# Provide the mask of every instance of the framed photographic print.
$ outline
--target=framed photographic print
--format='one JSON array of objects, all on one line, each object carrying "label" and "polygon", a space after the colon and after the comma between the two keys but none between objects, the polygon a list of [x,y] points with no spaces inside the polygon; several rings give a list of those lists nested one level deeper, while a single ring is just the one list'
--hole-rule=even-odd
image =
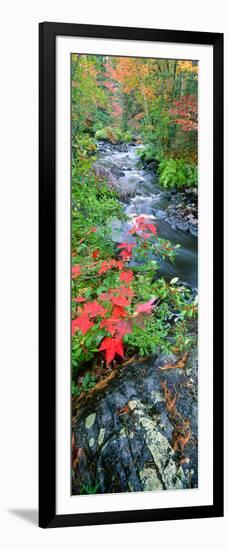
[{"label": "framed photographic print", "polygon": [[39,152],[40,225],[40,378],[39,526],[51,527],[223,516],[223,34],[52,23],[41,23],[40,28],[40,129]]}]

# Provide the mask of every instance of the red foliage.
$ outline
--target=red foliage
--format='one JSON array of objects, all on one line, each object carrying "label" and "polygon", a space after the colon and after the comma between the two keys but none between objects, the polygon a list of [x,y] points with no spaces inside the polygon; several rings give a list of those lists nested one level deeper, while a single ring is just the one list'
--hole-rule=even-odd
[{"label": "red foliage", "polygon": [[118,294],[122,293],[121,294],[127,297],[132,297],[134,296],[134,292],[133,291],[130,287],[126,287],[125,285],[120,285],[120,287],[111,289],[110,290],[111,293],[114,294],[118,293]]},{"label": "red foliage", "polygon": [[123,261],[128,261],[131,259],[132,255],[132,250],[136,245],[135,243],[131,243],[123,242],[124,243],[120,243],[118,246],[119,249],[122,249],[120,253],[120,257],[121,257]]},{"label": "red foliage", "polygon": [[100,324],[100,328],[104,328],[112,335],[110,336],[114,336],[114,335],[116,331],[116,327],[117,319],[110,318],[108,319],[104,319]]},{"label": "red foliage", "polygon": [[116,87],[117,86],[113,85],[115,84],[109,81],[105,81],[107,82],[104,82],[104,85],[112,94],[115,93]]},{"label": "red foliage", "polygon": [[130,301],[125,297],[121,295],[117,296],[111,295],[111,299],[113,303],[117,306],[125,307],[126,306],[130,305]]},{"label": "red foliage", "polygon": [[106,319],[100,323],[100,328],[106,328],[106,329],[111,335],[112,336],[116,335],[115,336],[120,338],[124,336],[124,335],[132,332],[132,324],[130,320],[123,320],[111,317],[110,319]]},{"label": "red foliage", "polygon": [[138,305],[136,309],[135,308],[135,312],[136,314],[145,313],[151,313],[152,309],[153,309],[157,306],[156,305],[157,298],[153,297],[153,298],[148,301],[148,302]]},{"label": "red foliage", "polygon": [[99,257],[100,253],[101,252],[97,249],[93,251],[92,254],[93,259],[95,259]]},{"label": "red foliage", "polygon": [[86,334],[89,329],[94,326],[94,323],[89,320],[87,315],[86,313],[82,313],[84,314],[80,316],[73,320],[72,321],[72,334],[73,336],[77,329],[81,331],[83,335]]},{"label": "red foliage", "polygon": [[119,320],[116,325],[116,328],[117,336],[121,338],[122,337],[126,334],[128,334],[132,332],[132,324],[131,320]]},{"label": "red foliage", "polygon": [[116,354],[123,358],[124,358],[124,353],[123,346],[121,338],[119,338],[113,337],[115,338],[105,337],[100,346],[99,351],[105,351],[106,355],[106,365],[108,366],[109,364],[114,358]]},{"label": "red foliage", "polygon": [[133,221],[134,227],[129,232],[129,234],[134,235],[138,235],[144,238],[148,238],[152,237],[152,233],[155,237],[157,234],[157,230],[155,225],[151,223],[148,222],[148,217],[144,215],[143,215],[136,217]]},{"label": "red foliage", "polygon": [[72,267],[72,278],[74,278],[78,277],[81,273],[81,266],[77,264],[73,266]]},{"label": "red foliage", "polygon": [[106,260],[102,262],[101,266],[98,273],[100,275],[105,273],[113,268],[116,268],[120,270],[123,269],[123,262],[112,259],[107,261]]},{"label": "red foliage", "polygon": [[95,300],[93,302],[89,302],[83,305],[83,312],[87,314],[90,318],[93,318],[97,316],[104,317],[108,310],[106,309],[102,306]]},{"label": "red foliage", "polygon": [[[152,224],[147,221],[148,220],[147,216],[143,215],[141,216],[139,216],[134,219],[134,227],[136,231],[136,233],[139,233],[140,231],[141,236],[146,237],[146,234],[148,238],[151,237],[151,234],[152,233],[152,234],[156,236],[157,234],[156,226]],[[150,233],[141,233],[145,231],[149,231],[152,232]]]},{"label": "red foliage", "polygon": [[147,229],[149,229],[155,236],[157,235],[157,231],[155,226],[152,224],[147,224]]},{"label": "red foliage", "polygon": [[112,317],[117,319],[123,318],[127,316],[127,313],[123,306],[114,306],[112,310]]},{"label": "red foliage", "polygon": [[120,256],[124,262],[129,261],[131,258],[132,253],[130,253],[125,249],[124,249],[120,252]]},{"label": "red foliage", "polygon": [[135,243],[131,243],[123,242],[124,243],[120,243],[117,248],[122,249],[126,249],[131,255],[133,247],[137,246],[136,245]]},{"label": "red foliage", "polygon": [[128,284],[132,281],[134,276],[132,271],[125,271],[121,272],[119,276],[120,280],[121,281],[122,281]]},{"label": "red foliage", "polygon": [[102,301],[106,301],[110,300],[110,293],[108,292],[105,292],[101,293],[98,297],[98,299]]},{"label": "red foliage", "polygon": [[173,101],[173,106],[170,113],[174,116],[175,122],[181,126],[184,132],[189,132],[198,129],[198,120],[197,122],[198,108],[197,97],[189,95],[190,96],[183,96],[177,101]]}]

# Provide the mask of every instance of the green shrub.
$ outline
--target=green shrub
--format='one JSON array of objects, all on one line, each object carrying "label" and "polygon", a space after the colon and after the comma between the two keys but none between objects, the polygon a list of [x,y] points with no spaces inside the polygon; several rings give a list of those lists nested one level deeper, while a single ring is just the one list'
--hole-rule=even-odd
[{"label": "green shrub", "polygon": [[133,133],[129,130],[125,132],[120,129],[121,128],[109,127],[110,126],[100,129],[96,130],[95,135],[95,139],[105,141],[109,141],[113,143],[128,143],[132,141],[133,139]]},{"label": "green shrub", "polygon": [[86,158],[91,157],[96,153],[97,147],[94,139],[90,137],[90,135],[86,133],[79,133],[78,135],[73,138],[72,147],[73,158],[76,158],[81,159],[83,156],[86,160]]},{"label": "green shrub", "polygon": [[124,132],[120,130],[116,130],[115,133],[116,138],[117,142],[123,142],[128,143],[132,141],[133,139],[133,135],[131,131],[128,131]]},{"label": "green shrub", "polygon": [[158,147],[154,144],[150,143],[140,149],[139,150],[138,154],[141,160],[144,162],[148,163],[156,159],[157,161],[159,157],[159,151]]},{"label": "green shrub", "polygon": [[166,188],[171,188],[175,187],[178,188],[189,187],[193,187],[197,185],[198,178],[197,171],[197,167],[194,165],[186,163],[183,159],[165,158],[160,161],[158,169],[159,176],[161,185]]},{"label": "green shrub", "polygon": [[106,141],[108,140],[107,135],[106,128],[101,128],[103,129],[98,129],[95,133],[95,139],[98,140]]}]

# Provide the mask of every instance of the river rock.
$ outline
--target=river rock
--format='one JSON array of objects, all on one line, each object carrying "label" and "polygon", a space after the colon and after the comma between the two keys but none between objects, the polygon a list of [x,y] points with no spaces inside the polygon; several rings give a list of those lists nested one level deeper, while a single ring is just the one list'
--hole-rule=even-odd
[{"label": "river rock", "polygon": [[189,230],[192,235],[196,237],[198,236],[198,228],[191,225],[189,225]]},{"label": "river rock", "polygon": [[194,188],[186,188],[185,193],[189,195],[192,195],[197,196],[198,194],[198,188],[196,187]]},{"label": "river rock", "polygon": [[[134,192],[134,189],[124,188],[120,180],[120,179],[124,174],[121,170],[117,169],[113,170],[111,168],[107,168],[100,166],[95,163],[94,166],[94,172],[96,176],[100,179],[105,179],[109,187],[110,187],[116,191],[120,198],[126,201],[130,195],[131,196]],[[114,175],[114,173],[118,174],[118,177]]]},{"label": "river rock", "polygon": [[189,227],[189,223],[186,221],[182,221],[184,222],[178,222],[176,225],[177,228],[182,231],[186,231],[184,232],[188,231]]},{"label": "river rock", "polygon": [[[136,491],[152,491],[196,488],[198,484],[197,467],[197,384],[196,368],[197,352],[193,352],[188,359],[185,369],[175,368],[162,370],[168,364],[175,365],[178,359],[176,356],[159,356],[156,360],[152,358],[144,362],[133,362],[123,368],[118,377],[114,379],[102,390],[94,393],[90,399],[81,404],[73,429],[76,447],[81,450],[73,480],[73,495],[91,492],[104,493],[114,493]],[[183,448],[181,443],[186,441]]]},{"label": "river rock", "polygon": [[112,174],[118,178],[125,176],[125,172],[124,172],[117,167],[118,166],[112,165],[111,166],[110,170]]},{"label": "river rock", "polygon": [[115,147],[118,151],[123,152],[127,152],[129,151],[128,146],[126,143],[117,143],[119,144],[115,144]]},{"label": "river rock", "polygon": [[157,217],[155,218],[162,219],[166,218],[167,214],[165,210],[162,210],[158,209],[160,210],[156,210],[155,216]]},{"label": "river rock", "polygon": [[193,236],[198,236],[198,209],[197,198],[192,192],[190,193],[183,192],[172,194],[172,189],[170,192],[171,204],[168,205],[166,213],[165,221],[171,225],[172,229],[176,230],[177,229],[184,232],[190,231]]}]

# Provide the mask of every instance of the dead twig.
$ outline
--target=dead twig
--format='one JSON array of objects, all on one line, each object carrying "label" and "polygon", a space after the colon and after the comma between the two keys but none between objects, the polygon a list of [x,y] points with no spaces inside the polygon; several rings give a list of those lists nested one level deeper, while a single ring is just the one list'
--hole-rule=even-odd
[{"label": "dead twig", "polygon": [[176,362],[175,364],[169,363],[166,364],[160,367],[157,368],[162,371],[163,371],[171,369],[184,369],[185,367],[188,356],[188,352],[185,352],[181,358],[181,359]]}]

